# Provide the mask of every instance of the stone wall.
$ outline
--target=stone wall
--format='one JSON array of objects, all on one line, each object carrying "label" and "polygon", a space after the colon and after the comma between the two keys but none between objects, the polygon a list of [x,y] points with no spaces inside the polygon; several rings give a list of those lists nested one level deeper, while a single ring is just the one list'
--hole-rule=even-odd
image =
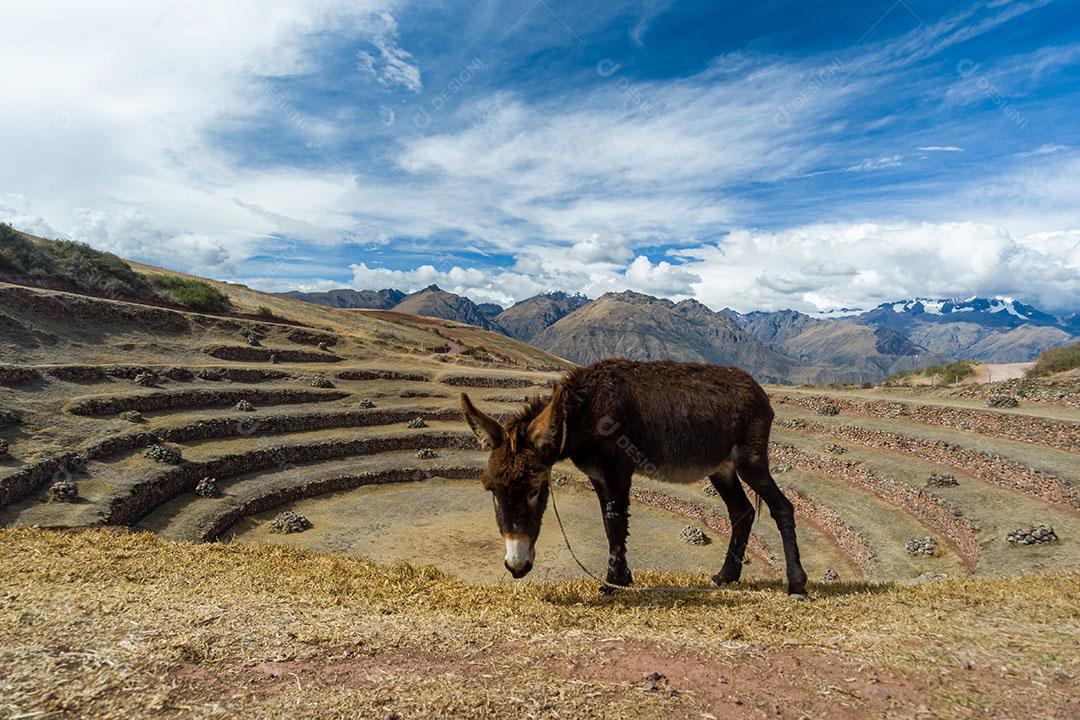
[{"label": "stone wall", "polygon": [[118,395],[86,398],[73,403],[68,409],[72,414],[93,416],[112,415],[129,410],[136,410],[141,412],[227,406],[234,405],[241,400],[247,400],[257,406],[336,401],[349,396],[348,392],[289,389],[246,389],[231,388],[227,389],[196,389],[176,391],[164,391],[148,394]]},{"label": "stone wall", "polygon": [[831,477],[838,478],[864,488],[889,503],[904,510],[927,526],[937,531],[952,544],[964,559],[972,564],[978,555],[979,545],[976,535],[978,528],[974,523],[956,514],[955,509],[942,499],[922,489],[894,479],[882,476],[854,461],[829,458],[806,452],[787,444],[772,442],[770,446],[770,456],[774,462],[783,463]]},{"label": "stone wall", "polygon": [[902,418],[928,425],[945,427],[1021,441],[1036,443],[1074,452],[1080,449],[1080,423],[1052,420],[1028,415],[881,400],[860,401],[820,395],[777,394],[772,396],[777,403],[805,408],[817,411],[826,406],[835,406],[843,411],[878,418]]},{"label": "stone wall", "polygon": [[1052,474],[1028,467],[991,452],[969,450],[952,443],[928,440],[887,431],[881,431],[846,425],[828,426],[796,418],[792,420],[778,420],[777,424],[791,429],[838,437],[861,445],[909,453],[924,461],[961,468],[982,479],[1045,501],[1067,505],[1074,508],[1080,508],[1080,490]]}]

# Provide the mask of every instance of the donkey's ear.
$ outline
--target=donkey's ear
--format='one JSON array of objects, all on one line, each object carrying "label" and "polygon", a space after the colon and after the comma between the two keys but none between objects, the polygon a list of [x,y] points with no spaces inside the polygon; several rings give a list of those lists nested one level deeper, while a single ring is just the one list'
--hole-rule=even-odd
[{"label": "donkey's ear", "polygon": [[565,390],[560,383],[555,388],[546,406],[529,425],[527,432],[529,440],[545,460],[549,460],[553,463],[557,460],[566,442]]},{"label": "donkey's ear", "polygon": [[484,449],[493,449],[502,444],[505,434],[501,425],[494,419],[476,408],[472,403],[467,394],[461,393],[461,400],[462,411],[465,420],[479,440]]}]

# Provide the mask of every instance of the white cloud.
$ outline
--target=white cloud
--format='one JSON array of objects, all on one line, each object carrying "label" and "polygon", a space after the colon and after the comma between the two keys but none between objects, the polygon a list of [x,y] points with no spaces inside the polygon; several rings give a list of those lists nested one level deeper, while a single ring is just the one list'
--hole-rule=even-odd
[{"label": "white cloud", "polygon": [[734,231],[718,244],[679,251],[675,254],[688,262],[683,267],[703,279],[693,287],[696,297],[713,307],[729,306],[739,310],[793,308],[803,310],[821,310],[846,306],[869,306],[890,300],[913,297],[1014,294],[1054,311],[1068,311],[1080,296],[1080,257],[1076,251],[1076,233],[1016,239],[1003,227],[972,222],[932,223],[902,223],[886,224],[871,223],[814,225],[776,232]]},{"label": "white cloud", "polygon": [[374,29],[370,33],[370,42],[376,54],[362,50],[357,53],[359,68],[373,77],[381,84],[387,87],[399,86],[416,93],[422,91],[422,82],[420,69],[413,60],[412,55],[398,45],[399,37],[396,21],[388,12],[374,14],[376,20]]},{"label": "white cloud", "polygon": [[903,164],[903,156],[898,154],[897,155],[865,160],[860,163],[844,168],[845,172],[862,172],[871,171],[899,166]]},{"label": "white cloud", "polygon": [[313,3],[285,0],[143,4],[106,0],[94,4],[13,0],[4,4],[4,24],[10,31],[0,46],[0,66],[19,69],[0,78],[0,136],[18,140],[0,143],[0,194],[23,196],[23,210],[3,212],[30,230],[54,235],[56,227],[92,241],[106,243],[101,217],[122,218],[133,208],[159,236],[173,242],[176,253],[155,255],[175,268],[188,257],[211,266],[218,246],[233,260],[243,260],[266,235],[292,233],[301,238],[332,243],[355,222],[340,198],[356,188],[352,175],[308,169],[240,168],[236,158],[206,137],[224,121],[260,119],[281,123],[302,142],[322,142],[332,130],[290,105],[275,89],[274,79],[297,76],[312,71],[308,48],[312,37],[334,30],[362,35],[380,29],[370,25],[373,12],[387,7],[383,0],[323,0]]},{"label": "white cloud", "polygon": [[921,146],[916,149],[922,152],[942,152],[949,153],[964,152],[964,148],[956,146],[938,146],[933,145],[929,146]]},{"label": "white cloud", "polygon": [[11,194],[7,195],[0,195],[0,221],[22,231],[47,238],[60,238],[62,234],[54,229],[39,215],[35,213],[25,198],[19,194]]}]

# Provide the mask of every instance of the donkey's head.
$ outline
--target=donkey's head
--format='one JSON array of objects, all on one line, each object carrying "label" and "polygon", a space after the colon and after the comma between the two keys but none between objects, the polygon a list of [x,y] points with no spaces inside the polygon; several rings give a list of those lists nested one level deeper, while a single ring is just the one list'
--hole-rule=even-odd
[{"label": "donkey's head", "polygon": [[477,409],[466,394],[461,395],[463,415],[484,448],[491,451],[487,466],[481,477],[484,487],[492,493],[498,527],[505,541],[506,551],[504,563],[514,578],[524,577],[533,566],[535,544],[548,498],[551,467],[557,461],[565,443],[566,425],[563,385],[557,385],[549,400],[535,398],[514,417],[504,425]]}]

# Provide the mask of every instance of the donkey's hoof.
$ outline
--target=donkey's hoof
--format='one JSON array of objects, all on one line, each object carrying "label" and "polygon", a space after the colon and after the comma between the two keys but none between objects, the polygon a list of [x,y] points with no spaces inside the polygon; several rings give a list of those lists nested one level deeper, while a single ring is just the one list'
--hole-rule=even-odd
[{"label": "donkey's hoof", "polygon": [[740,578],[740,574],[726,573],[722,571],[714,575],[713,575],[711,579],[714,585],[720,587],[738,582]]}]

